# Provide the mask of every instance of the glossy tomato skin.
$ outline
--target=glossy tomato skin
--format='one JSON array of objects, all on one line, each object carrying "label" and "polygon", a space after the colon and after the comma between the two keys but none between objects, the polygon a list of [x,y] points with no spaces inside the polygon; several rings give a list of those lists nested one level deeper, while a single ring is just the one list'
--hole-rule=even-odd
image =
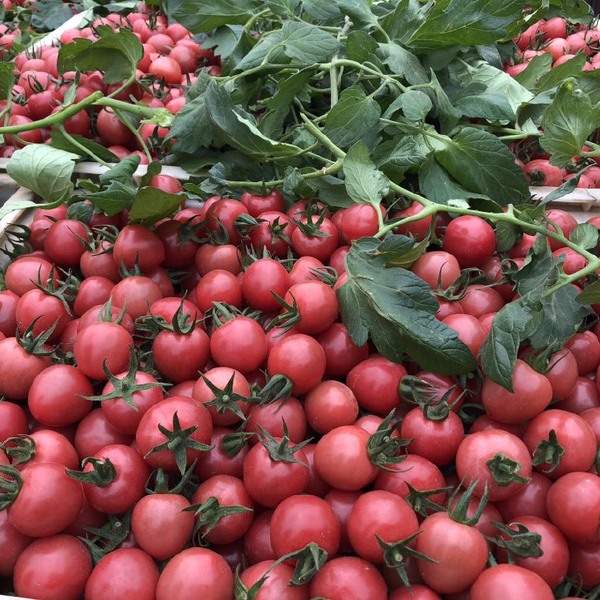
[{"label": "glossy tomato skin", "polygon": [[405,539],[417,533],[419,526],[416,514],[406,500],[391,492],[383,490],[373,490],[364,493],[359,497],[352,508],[348,517],[347,526],[348,537],[354,551],[362,558],[376,564],[381,564],[385,562],[383,549],[379,544],[378,539],[388,543],[394,543]]},{"label": "glossy tomato skin", "polygon": [[34,463],[51,462],[62,464],[69,469],[78,469],[80,462],[76,449],[66,436],[54,430],[45,428],[30,433],[29,436],[35,445],[35,455],[26,462],[15,466],[21,470]]},{"label": "glossy tomato skin", "polygon": [[53,535],[61,532],[73,522],[79,513],[83,502],[83,492],[81,484],[75,481],[68,476],[64,465],[57,463],[45,463],[33,464],[22,470],[23,484],[18,496],[8,509],[9,518],[13,526],[25,535],[32,537],[40,537]]},{"label": "glossy tomato skin", "polygon": [[119,233],[113,247],[113,259],[118,267],[124,266],[128,269],[132,269],[137,264],[143,272],[150,270],[160,265],[165,259],[165,250],[163,245],[159,236],[145,226],[133,224],[124,226]]},{"label": "glossy tomato skin", "polygon": [[[114,444],[105,447],[95,454],[93,458],[105,462],[109,459],[116,471],[114,479],[107,485],[101,487],[84,482],[84,492],[93,507],[102,512],[109,514],[121,514],[131,509],[145,495],[145,485],[150,473],[150,469],[138,452],[129,446],[118,444]],[[88,463],[82,468],[85,473],[93,470],[93,464]]]},{"label": "glossy tomato skin", "polygon": [[[174,416],[177,415],[182,430],[192,427],[196,427],[189,437],[200,444],[209,444],[212,436],[213,426],[209,411],[202,404],[191,398],[182,396],[175,396],[166,399],[151,407],[141,419],[136,432],[136,440],[140,452],[150,466],[156,468],[161,467],[169,471],[174,471],[178,469],[174,453],[166,449],[150,454],[153,449],[165,443],[168,439],[158,428],[159,424],[172,431],[174,427]],[[195,460],[201,460],[203,452],[197,449],[186,448],[186,462],[188,466]]]},{"label": "glossy tomato skin", "polygon": [[156,369],[166,378],[176,383],[180,383],[187,380],[196,379],[207,363],[210,357],[210,343],[209,336],[200,326],[196,326],[189,334],[180,334],[173,331],[165,330],[159,332],[153,342],[153,350]]},{"label": "glossy tomato skin", "polygon": [[0,341],[0,354],[3,358],[0,362],[0,394],[11,400],[21,400],[25,399],[36,376],[51,364],[50,356],[38,356],[27,353],[23,347],[18,343],[15,337],[8,337]]},{"label": "glossy tomato skin", "polygon": [[212,448],[203,459],[197,462],[194,471],[201,481],[208,479],[213,476],[218,475],[229,475],[240,478],[242,477],[244,460],[249,451],[249,444],[244,444],[240,450],[232,457],[228,455],[223,447],[223,443],[225,436],[235,433],[234,428],[221,427],[215,426],[213,430],[210,444]]},{"label": "glossy tomato skin", "polygon": [[447,289],[460,275],[461,268],[457,259],[453,254],[442,250],[428,252],[420,256],[413,264],[411,268],[412,272],[427,283],[435,290],[438,286],[442,289]]},{"label": "glossy tomato skin", "polygon": [[368,343],[358,347],[352,340],[345,325],[340,322],[335,322],[328,328],[315,336],[325,352],[326,360],[326,369],[325,373],[331,377],[345,377],[356,366],[362,361],[368,358],[369,352]]},{"label": "glossy tomato skin", "polygon": [[471,434],[465,437],[458,448],[456,455],[456,468],[458,477],[467,486],[477,479],[476,494],[481,495],[486,484],[488,488],[490,501],[504,500],[514,494],[526,484],[513,481],[507,485],[496,481],[489,465],[489,461],[496,459],[504,460],[506,458],[517,463],[516,469],[517,475],[526,479],[532,474],[532,460],[528,450],[523,441],[513,434],[500,430],[490,430]]},{"label": "glossy tomato skin", "polygon": [[213,600],[232,600],[234,584],[233,574],[225,559],[215,552],[206,548],[188,548],[179,553],[169,561],[159,576],[156,592],[156,600],[171,600],[175,598],[209,598]]},{"label": "glossy tomato skin", "polygon": [[539,575],[525,568],[515,565],[505,565],[494,566],[484,570],[470,588],[470,600],[521,600],[525,598],[534,598],[538,600],[552,600],[554,596],[550,587]]},{"label": "glossy tomato skin", "polygon": [[108,597],[115,598],[127,598],[131,600],[154,600],[159,573],[156,564],[150,555],[138,548],[118,548],[100,559],[87,580],[85,588],[85,599],[90,600],[102,600]]},{"label": "glossy tomato skin", "polygon": [[35,539],[18,531],[11,523],[9,519],[8,511],[4,510],[0,512],[0,546],[3,550],[0,554],[0,577],[11,577],[13,573],[16,562],[22,551]]},{"label": "glossy tomato skin", "polygon": [[29,419],[24,409],[19,404],[7,401],[0,402],[0,444],[4,442],[7,438],[28,433],[29,429]]},{"label": "glossy tomato skin", "polygon": [[519,423],[530,419],[541,413],[550,403],[552,399],[553,391],[550,381],[543,375],[537,372],[521,359],[517,359],[512,378],[514,392],[510,392],[489,378],[485,376],[481,395],[482,403],[490,417],[499,421],[509,423]]},{"label": "glossy tomato skin", "polygon": [[600,543],[600,501],[600,476],[585,472],[570,472],[557,479],[548,492],[546,500],[546,505],[550,521],[559,528],[568,540],[580,544],[596,545]]},{"label": "glossy tomato skin", "polygon": [[265,510],[257,514],[243,539],[243,551],[250,564],[254,564],[266,560],[274,560],[276,557],[271,544],[270,533],[270,526],[273,510]]},{"label": "glossy tomato skin", "polygon": [[[116,284],[111,291],[110,299],[115,305],[124,307],[125,311],[134,320],[139,317],[147,314],[149,310],[149,306],[163,297],[165,294],[161,286],[148,276],[140,276],[132,275],[123,279]],[[166,291],[168,295],[173,293],[172,286]]]},{"label": "glossy tomato skin", "polygon": [[551,479],[537,471],[533,471],[531,475],[531,480],[526,484],[516,493],[505,500],[501,501],[495,503],[500,511],[505,522],[522,515],[534,516],[543,519],[548,520],[548,513],[546,507],[546,500],[547,494],[553,483]]},{"label": "glossy tomato skin", "polygon": [[54,328],[48,340],[53,341],[60,337],[71,317],[67,307],[62,300],[54,296],[50,295],[39,289],[28,290],[19,300],[16,309],[16,317],[18,328],[20,333],[24,333],[29,327],[33,325],[33,332],[36,336],[43,332],[49,331],[53,326]]},{"label": "glossy tomato skin", "polygon": [[367,431],[356,425],[336,427],[324,435],[317,443],[315,451],[315,467],[318,475],[331,486],[339,489],[352,491],[359,490],[374,481],[378,473],[377,467],[371,463],[368,455],[367,446],[371,435]]},{"label": "glossy tomato skin", "polygon": [[194,526],[194,513],[186,510],[192,505],[185,497],[174,493],[157,493],[144,496],[135,504],[131,516],[131,530],[138,546],[156,560],[161,561],[170,558],[182,550],[188,543],[191,538]]},{"label": "glossy tomato skin", "polygon": [[347,385],[335,380],[324,380],[306,395],[303,412],[312,429],[318,433],[324,434],[339,426],[346,425],[351,425],[356,421],[359,411],[359,405],[353,392]]},{"label": "glossy tomato skin", "polygon": [[284,563],[274,566],[274,560],[266,560],[252,565],[241,572],[240,577],[241,581],[247,589],[251,588],[254,584],[268,572],[268,576],[262,585],[255,600],[309,600],[308,585],[290,587],[290,582],[294,571],[293,567]]},{"label": "glossy tomato skin", "polygon": [[258,322],[251,318],[243,316],[238,316],[227,321],[213,330],[210,340],[210,352],[214,361],[220,366],[233,368],[243,373],[255,370],[262,366],[267,357],[268,351],[265,332]]},{"label": "glossy tomato skin", "polygon": [[31,543],[17,559],[13,578],[15,591],[19,596],[38,598],[42,600],[76,600],[81,597],[88,577],[92,570],[92,558],[87,548],[83,542],[74,536],[62,534],[40,538]]},{"label": "glossy tomato skin", "polygon": [[[294,495],[283,500],[274,510],[270,526],[270,533],[271,543],[276,556],[280,557],[303,548],[309,543],[313,542],[326,551],[329,556],[334,556],[338,550],[341,538],[341,525],[335,514],[328,503],[323,499],[310,495]],[[302,526],[297,525],[302,522]]]},{"label": "glossy tomato skin", "polygon": [[348,556],[335,558],[326,563],[318,572],[311,582],[310,587],[310,598],[326,598],[330,600],[387,600],[387,586],[383,577],[373,564],[358,557]]},{"label": "glossy tomato skin", "polygon": [[[284,428],[287,427],[287,434],[290,440],[295,443],[299,443],[306,439],[307,425],[307,420],[303,403],[293,396],[290,396],[283,404],[275,403],[264,405],[256,405],[251,408],[246,421],[246,431],[260,434],[260,427],[274,437],[284,437]],[[256,436],[250,440],[250,445],[259,442]]]},{"label": "glossy tomato skin", "polygon": [[582,545],[571,542],[569,545],[569,566],[568,575],[577,577],[584,589],[591,589],[600,584],[600,570],[597,568],[600,563],[600,544],[586,545]]},{"label": "glossy tomato skin", "polygon": [[75,431],[74,444],[80,460],[93,455],[106,446],[113,444],[129,444],[133,441],[133,436],[122,433],[116,429],[107,421],[102,408],[96,408],[86,415],[79,423]]},{"label": "glossy tomato skin", "polygon": [[55,264],[64,268],[74,267],[79,266],[80,259],[85,250],[85,246],[81,240],[86,240],[90,231],[88,226],[78,221],[70,219],[66,219],[57,221],[51,225],[46,236],[44,247],[46,253]]},{"label": "glossy tomato skin", "polygon": [[435,591],[441,594],[449,594],[463,591],[467,589],[485,568],[488,554],[487,543],[480,531],[473,527],[453,521],[446,512],[438,512],[429,516],[421,523],[420,532],[416,539],[416,550],[437,562],[418,561],[419,571],[425,583]]}]

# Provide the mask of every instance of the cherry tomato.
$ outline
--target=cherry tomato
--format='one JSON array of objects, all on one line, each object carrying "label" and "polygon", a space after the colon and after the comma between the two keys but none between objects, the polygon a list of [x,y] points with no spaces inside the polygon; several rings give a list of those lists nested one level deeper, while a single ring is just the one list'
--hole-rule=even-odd
[{"label": "cherry tomato", "polygon": [[554,596],[551,588],[539,575],[525,568],[515,565],[506,564],[491,567],[483,571],[470,588],[470,600],[519,600],[523,598],[536,598],[536,600],[552,600]]}]

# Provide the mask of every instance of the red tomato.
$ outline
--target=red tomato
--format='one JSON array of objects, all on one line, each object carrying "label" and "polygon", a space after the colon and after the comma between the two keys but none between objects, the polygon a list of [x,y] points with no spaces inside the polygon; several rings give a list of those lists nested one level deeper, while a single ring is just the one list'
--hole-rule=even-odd
[{"label": "red tomato", "polygon": [[82,596],[88,577],[92,570],[92,558],[85,544],[76,537],[62,534],[50,536],[35,540],[22,552],[17,561],[14,572],[14,584],[15,592],[20,596],[45,599],[77,600]]},{"label": "red tomato", "polygon": [[481,395],[482,403],[490,417],[501,422],[516,424],[532,418],[541,413],[551,402],[553,395],[553,390],[550,381],[543,375],[537,372],[524,361],[517,359],[512,378],[514,392],[510,392],[489,378],[484,377]]},{"label": "red tomato", "polygon": [[297,311],[298,320],[294,322],[298,332],[314,335],[319,333],[330,327],[339,315],[339,305],[335,291],[329,285],[317,280],[296,283],[290,287],[285,295],[284,300],[287,304]]},{"label": "red tomato", "polygon": [[456,455],[456,469],[459,479],[467,486],[472,482],[477,481],[477,489],[478,496],[482,494],[486,485],[489,493],[489,497],[491,501],[503,500],[516,493],[527,482],[532,470],[532,460],[526,446],[517,436],[501,430],[491,430],[473,433],[465,437],[459,446]]},{"label": "red tomato", "polygon": [[334,556],[339,548],[341,533],[341,525],[329,504],[323,499],[310,495],[295,495],[285,499],[275,508],[271,521],[270,531],[271,543],[276,557],[280,557],[303,548],[310,543],[314,543],[327,552],[328,556]]},{"label": "red tomato", "polygon": [[111,444],[129,444],[133,441],[131,435],[121,433],[108,422],[101,408],[97,408],[88,413],[79,423],[76,429],[74,440],[74,444],[80,459],[92,456],[101,449]]},{"label": "red tomato", "polygon": [[369,352],[368,343],[358,347],[352,340],[345,325],[339,322],[335,322],[328,328],[315,336],[325,353],[326,359],[326,374],[333,377],[340,377],[348,375],[350,371],[362,361],[368,357]]},{"label": "red tomato", "polygon": [[[306,439],[307,424],[306,403],[301,403],[295,396],[291,396],[282,402],[276,402],[264,405],[258,404],[251,407],[245,425],[245,431],[258,434],[261,428],[274,437],[284,437],[284,428],[287,428],[287,434],[291,442],[299,443]],[[258,442],[256,436],[250,440],[251,444]]]},{"label": "red tomato", "polygon": [[230,600],[233,596],[234,581],[231,569],[223,557],[208,548],[187,548],[176,555],[169,561],[159,576],[156,592],[156,600],[172,600],[177,597],[182,598],[204,598],[214,600]]},{"label": "red tomato", "polygon": [[370,462],[367,446],[371,435],[359,426],[350,425],[335,428],[324,435],[317,443],[315,454],[315,467],[320,477],[333,487],[343,490],[358,490],[373,482],[378,473],[377,467]]},{"label": "red tomato", "polygon": [[310,585],[310,598],[326,598],[330,600],[387,600],[387,586],[380,572],[369,562],[353,556],[335,558],[327,562],[317,573]]},{"label": "red tomato", "polygon": [[[423,218],[414,220],[400,225],[394,229],[394,233],[405,235],[412,235],[416,241],[421,241],[429,234],[433,217],[429,215]],[[412,218],[424,210],[424,206],[415,200],[411,205],[404,209],[396,212],[392,215],[394,220]]]},{"label": "red tomato", "polygon": [[242,271],[241,256],[240,250],[236,245],[230,244],[214,244],[206,243],[199,246],[194,256],[194,263],[200,275],[203,276],[216,269],[228,271],[236,276]]},{"label": "red tomato", "polygon": [[163,330],[158,333],[153,342],[152,346],[155,367],[161,374],[169,380],[178,383],[197,378],[199,373],[204,369],[210,357],[210,344],[209,335],[197,324],[190,333],[182,334],[168,330]]},{"label": "red tomato", "polygon": [[352,425],[358,416],[359,406],[356,397],[350,388],[343,383],[333,380],[327,380],[319,384],[308,393],[305,399],[304,408],[306,419],[313,430],[322,434],[342,425]]},{"label": "red tomato", "polygon": [[85,587],[85,599],[90,600],[103,600],[108,594],[114,598],[128,598],[132,600],[154,600],[159,573],[157,566],[151,556],[138,548],[117,548],[100,559],[87,580]]},{"label": "red tomato", "polygon": [[242,204],[247,208],[249,214],[254,217],[258,217],[263,213],[267,211],[277,211],[282,212],[284,209],[284,199],[281,193],[277,190],[274,190],[269,193],[263,195],[246,192],[243,193],[240,199]]},{"label": "red tomato", "polygon": [[219,366],[232,368],[242,373],[246,373],[262,367],[268,355],[267,342],[265,332],[258,322],[251,318],[243,316],[238,316],[226,321],[213,330],[210,339],[210,353],[213,359]]},{"label": "red tomato", "polygon": [[83,502],[83,493],[81,484],[68,477],[64,464],[48,462],[35,464],[27,467],[21,472],[23,483],[16,500],[9,506],[8,511],[11,524],[22,533],[31,537],[51,536],[62,531],[72,523],[79,513]]},{"label": "red tomato", "polygon": [[550,587],[541,577],[534,572],[520,566],[507,564],[494,566],[483,571],[472,585],[470,591],[470,600],[520,600],[524,598],[534,598],[538,600],[552,600],[554,596]]},{"label": "red tomato", "polygon": [[238,278],[233,273],[220,269],[216,269],[209,272],[201,278],[196,288],[196,303],[202,312],[206,312],[213,307],[213,302],[220,302],[228,304],[238,308],[242,307],[243,300],[241,284]]},{"label": "red tomato", "polygon": [[282,563],[275,565],[273,560],[265,560],[252,565],[244,570],[240,574],[240,581],[248,590],[261,579],[265,575],[265,579],[260,588],[259,593],[255,596],[255,600],[309,600],[308,585],[297,586],[291,587],[290,582],[295,570],[289,565]]},{"label": "red tomato", "polygon": [[56,222],[51,225],[47,233],[44,246],[44,250],[53,262],[60,266],[65,268],[79,266],[81,257],[85,251],[84,241],[87,240],[90,231],[88,226],[78,221],[70,219],[65,219]]},{"label": "red tomato", "polygon": [[447,289],[460,275],[461,268],[457,259],[453,254],[445,251],[431,251],[423,254],[414,262],[411,268],[412,272],[431,286],[432,289]]},{"label": "red tomato", "polygon": [[455,256],[461,268],[470,267],[478,267],[484,264],[492,255],[496,249],[496,235],[491,225],[479,217],[470,215],[461,215],[451,220],[447,227],[443,240],[443,249]]},{"label": "red tomato", "polygon": [[415,549],[436,562],[418,561],[418,568],[424,582],[437,592],[441,594],[450,594],[466,590],[485,568],[488,554],[487,542],[481,532],[474,527],[460,523],[451,519],[446,512],[437,512],[427,517],[421,524],[420,532],[416,539]]}]

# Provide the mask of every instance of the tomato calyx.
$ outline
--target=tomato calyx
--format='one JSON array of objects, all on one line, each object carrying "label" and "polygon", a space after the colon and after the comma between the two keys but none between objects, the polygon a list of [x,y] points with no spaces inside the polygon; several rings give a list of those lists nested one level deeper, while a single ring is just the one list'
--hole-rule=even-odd
[{"label": "tomato calyx", "polygon": [[492,475],[496,484],[502,487],[506,487],[514,483],[527,483],[530,478],[520,476],[518,473],[522,468],[520,463],[507,457],[504,453],[501,452],[496,454],[486,462],[486,464]]},{"label": "tomato calyx", "polygon": [[81,536],[78,538],[86,545],[92,556],[94,566],[106,555],[120,547],[129,535],[130,531],[130,526],[131,514],[128,512],[121,516],[109,514],[107,522],[100,528],[84,527],[82,528],[93,537]]},{"label": "tomato calyx", "polygon": [[409,490],[409,494],[405,498],[416,513],[424,517],[425,517],[434,512],[438,512],[444,510],[444,508],[430,499],[433,496],[447,493],[448,488],[440,488],[425,490],[416,490],[407,480],[405,484]]},{"label": "tomato calyx", "polygon": [[489,497],[489,491],[486,483],[484,492],[479,499],[479,503],[474,513],[469,518],[468,515],[470,502],[478,485],[478,481],[474,480],[469,485],[466,490],[462,491],[462,483],[458,485],[448,500],[448,508],[447,513],[450,519],[458,523],[471,526],[475,525],[479,520],[487,504]]},{"label": "tomato calyx", "polygon": [[183,512],[193,512],[196,518],[193,535],[193,539],[198,541],[199,545],[206,545],[205,538],[217,525],[222,519],[228,516],[243,513],[253,512],[253,509],[245,506],[237,505],[221,505],[216,497],[212,496],[200,504],[195,504],[185,508]]},{"label": "tomato calyx", "polygon": [[403,376],[400,386],[400,393],[403,400],[410,403],[418,405],[422,410],[427,419],[436,422],[440,422],[444,421],[452,410],[461,400],[466,391],[465,390],[452,402],[448,402],[457,386],[453,386],[446,391],[439,400],[436,395],[438,390],[434,385],[416,376]]},{"label": "tomato calyx", "polygon": [[410,580],[406,568],[406,557],[411,557],[425,562],[436,563],[437,561],[411,547],[412,544],[421,531],[418,531],[404,539],[396,542],[387,542],[383,540],[377,535],[375,535],[377,541],[383,552],[384,563],[390,568],[394,569],[400,578],[404,586],[410,589],[411,587]]},{"label": "tomato calyx", "polygon": [[300,315],[296,299],[290,291],[292,302],[291,304],[287,302],[280,296],[272,290],[272,293],[278,303],[282,306],[283,310],[280,314],[273,318],[269,323],[267,327],[267,331],[277,327],[287,332],[300,322]]},{"label": "tomato calyx", "polygon": [[481,276],[481,270],[477,268],[466,268],[461,270],[460,276],[455,281],[445,288],[442,285],[442,273],[439,274],[436,291],[434,290],[436,297],[451,302],[458,301],[464,297],[467,292],[468,285],[471,284],[476,283]]},{"label": "tomato calyx", "polygon": [[177,412],[174,412],[172,424],[173,429],[171,430],[159,423],[158,429],[167,439],[167,441],[153,448],[146,454],[144,458],[162,451],[168,451],[173,453],[179,471],[182,475],[186,472],[187,466],[187,449],[196,450],[201,452],[205,452],[211,450],[212,446],[201,443],[191,438],[192,434],[199,428],[195,425],[182,430]]},{"label": "tomato calyx", "polygon": [[17,331],[16,338],[17,342],[23,349],[28,354],[41,357],[44,356],[52,356],[54,349],[47,345],[48,340],[50,339],[58,323],[58,320],[50,327],[36,336],[33,333],[36,324],[42,316],[39,316],[33,320],[29,327],[20,335]]},{"label": "tomato calyx", "polygon": [[498,522],[493,522],[494,526],[498,529],[501,535],[494,537],[485,537],[490,541],[507,552],[509,564],[514,564],[515,557],[523,558],[530,557],[540,557],[543,553],[540,544],[542,537],[539,533],[530,531],[527,527],[518,522],[510,523],[517,526],[516,530],[509,526]]},{"label": "tomato calyx", "polygon": [[86,471],[77,471],[69,469],[66,470],[67,475],[76,481],[92,485],[103,488],[106,487],[113,482],[117,475],[117,471],[112,461],[108,458],[103,459],[91,457],[87,457],[82,462],[82,468],[89,464],[93,466],[92,470]]},{"label": "tomato calyx", "polygon": [[6,228],[4,232],[4,236],[6,240],[5,247],[1,248],[0,252],[9,258],[11,262],[20,256],[31,252],[32,248],[28,241],[30,237],[31,232],[30,228],[25,225],[18,223],[11,223]]},{"label": "tomato calyx", "polygon": [[192,463],[172,488],[171,485],[171,480],[169,475],[161,468],[156,469],[151,473],[146,482],[145,490],[148,495],[157,494],[179,494],[184,495],[188,486],[195,488],[197,484],[194,480],[194,470],[197,461],[193,461]]},{"label": "tomato calyx", "polygon": [[555,470],[560,464],[562,458],[565,453],[565,449],[558,441],[555,430],[553,428],[549,433],[548,439],[541,440],[536,447],[533,454],[534,456],[532,464],[536,466],[544,466],[543,472],[549,473]]},{"label": "tomato calyx", "polygon": [[378,468],[385,471],[394,472],[398,470],[387,465],[397,465],[405,460],[406,454],[401,451],[411,443],[412,439],[402,439],[393,435],[398,428],[398,422],[393,422],[394,415],[395,411],[391,411],[381,423],[375,432],[370,437],[367,444],[367,450],[370,462]]},{"label": "tomato calyx", "polygon": [[283,437],[279,438],[274,437],[261,426],[258,427],[260,432],[260,442],[267,451],[270,458],[273,462],[296,463],[308,467],[310,466],[292,455],[311,442],[310,438],[303,441],[293,446],[290,446],[291,442],[288,433],[287,425],[283,422]]},{"label": "tomato calyx", "polygon": [[221,449],[228,457],[233,458],[245,447],[248,442],[255,434],[254,432],[246,432],[241,430],[224,435],[221,441]]},{"label": "tomato calyx", "polygon": [[62,303],[67,313],[72,316],[72,311],[69,303],[73,302],[77,294],[80,281],[68,271],[63,271],[64,279],[57,284],[55,276],[55,271],[54,266],[50,272],[47,282],[44,284],[35,283],[35,287],[47,295],[56,298]]},{"label": "tomato calyx", "polygon": [[113,386],[114,390],[103,395],[89,396],[82,396],[82,398],[91,401],[104,401],[114,399],[121,399],[134,410],[138,410],[133,397],[135,393],[163,386],[160,382],[136,383],[136,374],[138,373],[139,363],[135,349],[131,347],[130,354],[130,363],[129,370],[122,376],[116,376],[111,373],[107,366],[107,360],[103,361],[103,370],[107,378],[107,382]]},{"label": "tomato calyx", "polygon": [[237,402],[246,402],[250,399],[233,391],[235,376],[235,371],[223,389],[219,388],[213,383],[202,373],[201,376],[203,380],[215,397],[210,401],[205,403],[206,407],[214,406],[220,415],[228,411],[233,412],[240,420],[245,420],[246,416],[238,405]]},{"label": "tomato calyx", "polygon": [[257,385],[257,389],[252,388],[253,395],[251,399],[255,401],[260,405],[268,405],[278,402],[282,405],[291,395],[293,389],[293,385],[290,379],[286,376],[282,374],[276,374],[270,378],[261,389]]},{"label": "tomato calyx", "polygon": [[0,468],[0,511],[9,507],[16,499],[23,484],[23,480],[19,471],[12,466],[2,465]]},{"label": "tomato calyx", "polygon": [[25,433],[14,437],[7,438],[0,446],[11,460],[13,466],[25,463],[35,457],[37,451],[35,439]]},{"label": "tomato calyx", "polygon": [[289,585],[293,587],[305,585],[309,583],[326,561],[328,556],[328,552],[312,541],[307,546],[295,552],[290,553],[279,558],[275,564],[279,564],[292,559],[296,560],[296,565]]}]

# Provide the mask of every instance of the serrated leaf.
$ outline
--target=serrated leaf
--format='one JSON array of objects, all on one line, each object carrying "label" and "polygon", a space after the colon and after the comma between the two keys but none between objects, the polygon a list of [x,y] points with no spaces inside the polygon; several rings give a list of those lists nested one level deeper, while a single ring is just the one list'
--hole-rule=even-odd
[{"label": "serrated leaf", "polygon": [[392,234],[387,236],[380,245],[378,250],[384,260],[387,267],[397,267],[410,268],[415,261],[426,251],[430,241],[427,237],[419,242],[415,242],[413,238],[401,235],[396,235]]},{"label": "serrated leaf", "polygon": [[465,126],[446,144],[445,148],[435,153],[435,158],[450,174],[455,179],[467,189],[487,196],[504,206],[511,204],[518,204],[526,202],[530,196],[528,183],[521,169],[515,164],[513,155],[505,145],[494,135],[485,131]]},{"label": "serrated leaf", "polygon": [[344,181],[336,177],[328,175],[317,179],[311,179],[309,185],[317,192],[319,199],[329,206],[341,208],[352,205],[353,201],[348,194]]},{"label": "serrated leaf", "polygon": [[356,27],[375,27],[378,23],[377,17],[373,13],[371,9],[370,2],[367,0],[335,0],[336,3],[341,13],[348,16]]},{"label": "serrated leaf", "polygon": [[540,82],[545,74],[549,72],[552,67],[553,60],[551,53],[545,53],[534,57],[529,63],[526,69],[515,76],[515,80],[527,89],[533,92],[539,89]]},{"label": "serrated leaf", "polygon": [[423,5],[417,0],[401,0],[397,5],[394,11],[389,14],[383,21],[383,28],[391,39],[404,44],[419,27],[423,23],[427,13],[433,2],[428,2]]},{"label": "serrated leaf", "polygon": [[315,20],[326,25],[337,25],[343,20],[343,16],[336,3],[329,0],[303,0],[302,3],[304,11]]},{"label": "serrated leaf", "polygon": [[199,95],[185,104],[177,114],[174,120],[166,139],[174,139],[173,151],[191,154],[195,153],[200,148],[204,148],[209,147],[212,139],[208,114],[204,95]]},{"label": "serrated leaf", "polygon": [[535,91],[538,93],[545,91],[551,90],[561,84],[567,79],[573,77],[577,77],[581,75],[586,59],[585,54],[580,53],[570,60],[556,67],[551,68],[549,71],[540,77]]},{"label": "serrated leaf", "polygon": [[96,31],[99,38],[95,41],[79,38],[68,44],[63,45],[59,51],[58,58],[58,70],[60,74],[76,69],[83,72],[101,70],[104,74],[104,83],[113,84],[126,80],[135,74],[139,60],[143,57],[144,50],[142,44],[132,32],[124,28],[116,31],[107,25],[100,25]]},{"label": "serrated leaf", "polygon": [[590,223],[580,223],[572,230],[569,236],[570,241],[584,249],[589,250],[597,248],[599,239],[599,231],[595,226]]},{"label": "serrated leaf", "polygon": [[501,221],[495,224],[495,227],[497,244],[497,250],[500,252],[507,252],[515,245],[519,238],[520,230],[514,224]]},{"label": "serrated leaf", "polygon": [[[365,343],[366,332],[384,356],[397,361],[406,353],[424,369],[434,369],[437,373],[450,374],[468,373],[477,367],[475,359],[467,347],[460,341],[456,332],[437,320],[434,315],[439,306],[431,292],[431,288],[410,271],[396,267],[387,267],[385,260],[378,252],[381,241],[371,238],[364,238],[354,242],[346,260],[348,281],[339,291],[339,295],[342,317],[354,342],[358,344]],[[358,312],[356,306],[362,306]]]},{"label": "serrated leaf", "polygon": [[520,345],[535,329],[541,321],[541,313],[531,306],[531,300],[521,298],[504,305],[493,319],[491,330],[480,349],[481,363],[483,372],[494,381],[513,393],[512,377]]},{"label": "serrated leaf", "polygon": [[399,45],[395,44],[384,43],[380,44],[376,54],[381,60],[394,74],[402,76],[406,81],[412,85],[426,83],[429,79],[426,71],[416,55]]},{"label": "serrated leaf", "polygon": [[35,9],[32,13],[31,24],[34,29],[39,32],[52,31],[56,29],[73,17],[73,12],[70,6],[60,0],[37,0],[35,4]]},{"label": "serrated leaf", "polygon": [[585,305],[599,303],[600,301],[600,280],[598,280],[586,286],[580,294],[576,297],[576,301],[581,304]]},{"label": "serrated leaf", "polygon": [[193,33],[205,33],[224,25],[243,24],[252,16],[253,11],[261,8],[263,3],[258,0],[245,0],[241,2],[237,0],[213,0],[209,3],[198,2],[197,0],[163,0],[162,4],[167,14],[171,19],[180,23]]},{"label": "serrated leaf", "polygon": [[133,185],[133,176],[140,163],[140,157],[132,154],[126,157],[113,167],[99,176],[100,184],[107,185],[114,181],[118,181],[127,185]]},{"label": "serrated leaf", "polygon": [[227,91],[215,81],[211,81],[206,91],[205,96],[206,109],[211,121],[212,128],[228,144],[246,154],[258,159],[263,159],[273,156],[288,156],[298,153],[300,149],[293,145],[274,141],[262,134],[249,114],[244,114],[234,106]]},{"label": "serrated leaf", "polygon": [[410,121],[417,122],[424,121],[427,115],[431,110],[433,106],[431,99],[426,93],[418,90],[408,90],[399,97],[400,105],[405,117]]},{"label": "serrated leaf", "polygon": [[129,222],[138,222],[149,225],[173,214],[181,205],[186,199],[185,194],[170,194],[156,188],[147,186],[139,188],[133,200],[129,214]]},{"label": "serrated leaf", "polygon": [[15,69],[15,62],[4,62],[0,64],[0,100],[5,100],[10,96],[13,85],[15,81],[14,71]]},{"label": "serrated leaf", "polygon": [[372,98],[367,97],[363,89],[357,86],[352,86],[343,91],[337,103],[328,113],[325,122],[323,133],[330,138],[333,143],[342,148],[348,148],[360,140],[373,141],[377,133],[377,128],[381,111],[379,104]]},{"label": "serrated leaf", "polygon": [[31,144],[15,151],[7,165],[7,174],[20,185],[29,189],[48,202],[66,201],[75,189],[71,180],[78,155],[43,144]]},{"label": "serrated leaf", "polygon": [[346,54],[349,59],[360,62],[365,62],[373,59],[379,46],[373,37],[366,32],[361,30],[356,30],[349,33],[346,42]]},{"label": "serrated leaf", "polygon": [[378,167],[391,179],[397,183],[401,181],[407,171],[416,170],[423,164],[431,151],[416,139],[417,136],[407,135],[405,136],[399,136],[398,139],[389,140],[378,145],[373,154],[373,160]]},{"label": "serrated leaf", "polygon": [[343,170],[345,177],[345,183],[348,194],[355,202],[360,203],[379,204],[389,189],[389,181],[385,175],[377,168],[371,160],[369,151],[365,144],[361,142],[357,142],[348,152],[344,160]]},{"label": "serrated leaf", "polygon": [[574,80],[568,80],[560,88],[552,104],[546,108],[542,120],[543,133],[540,139],[540,145],[551,154],[550,163],[559,166],[566,166],[573,157],[579,154],[588,137],[600,126],[600,107],[592,105],[590,97],[576,87]]},{"label": "serrated leaf", "polygon": [[281,29],[264,34],[253,48],[236,66],[236,71],[241,71],[257,67],[262,64],[292,64],[296,66],[310,66],[315,63],[327,61],[339,50],[340,44],[334,36],[314,25],[292,21],[285,21]]},{"label": "serrated leaf", "polygon": [[507,37],[510,29],[517,20],[522,17],[523,3],[518,0],[438,0],[433,5],[426,18],[420,26],[412,35],[407,42],[408,46],[423,51],[430,51],[453,46],[470,46],[491,44]]},{"label": "serrated leaf", "polygon": [[105,214],[109,216],[115,215],[126,209],[130,208],[137,190],[131,183],[126,183],[119,180],[113,180],[100,190],[86,195],[85,198],[89,199],[93,205]]}]

